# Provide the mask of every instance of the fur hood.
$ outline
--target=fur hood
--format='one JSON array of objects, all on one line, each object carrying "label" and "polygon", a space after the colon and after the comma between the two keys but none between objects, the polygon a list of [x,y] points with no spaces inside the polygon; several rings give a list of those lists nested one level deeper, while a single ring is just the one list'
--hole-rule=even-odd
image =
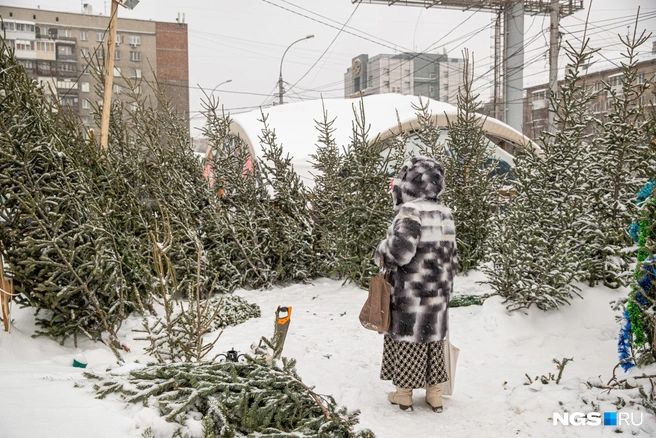
[{"label": "fur hood", "polygon": [[430,201],[439,201],[440,197],[444,190],[444,184],[445,170],[442,164],[432,159],[421,156],[417,156],[409,159],[405,162],[393,182],[393,188],[392,192],[394,203],[394,208],[397,212],[403,204],[420,199]]}]

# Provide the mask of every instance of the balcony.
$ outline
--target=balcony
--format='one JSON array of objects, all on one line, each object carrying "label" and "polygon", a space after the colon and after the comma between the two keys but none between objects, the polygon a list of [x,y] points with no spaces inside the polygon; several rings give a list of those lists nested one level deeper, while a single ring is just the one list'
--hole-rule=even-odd
[{"label": "balcony", "polygon": [[57,60],[64,60],[73,61],[77,61],[77,55],[75,54],[62,54],[58,53],[57,56]]},{"label": "balcony", "polygon": [[37,64],[36,70],[36,74],[39,76],[43,76],[50,77],[56,74],[56,69],[52,68],[44,68],[44,67]]},{"label": "balcony", "polygon": [[20,50],[16,49],[15,52],[15,57],[18,59],[28,59],[33,60],[37,59],[37,52],[34,50]]},{"label": "balcony", "polygon": [[78,72],[77,71],[63,70],[52,70],[52,74],[55,74],[60,77],[72,78],[76,78],[78,76]]}]

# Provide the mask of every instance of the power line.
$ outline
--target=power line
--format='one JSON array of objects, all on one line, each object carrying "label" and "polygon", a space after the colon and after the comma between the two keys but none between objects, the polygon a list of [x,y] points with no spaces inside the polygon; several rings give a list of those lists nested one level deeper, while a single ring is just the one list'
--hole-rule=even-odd
[{"label": "power line", "polygon": [[357,11],[361,3],[358,3],[349,17],[335,36],[328,46],[314,63],[305,73],[302,77],[295,82],[295,84],[290,87],[290,90],[303,79],[304,79],[323,57],[332,46],[341,34],[348,23],[353,17]]}]

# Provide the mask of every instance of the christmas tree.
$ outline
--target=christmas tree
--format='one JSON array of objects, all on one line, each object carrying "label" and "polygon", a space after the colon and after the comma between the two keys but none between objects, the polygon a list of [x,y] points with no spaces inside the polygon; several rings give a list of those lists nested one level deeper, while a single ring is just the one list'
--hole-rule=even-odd
[{"label": "christmas tree", "polygon": [[632,244],[626,230],[637,213],[635,195],[639,189],[651,176],[656,165],[656,146],[652,141],[656,135],[656,117],[642,105],[645,91],[651,86],[653,79],[639,75],[636,67],[639,47],[652,36],[643,32],[639,36],[635,27],[632,35],[619,36],[627,52],[623,54],[625,60],[621,62],[621,73],[619,86],[606,83],[602,91],[611,103],[610,111],[598,121],[599,129],[592,146],[594,167],[590,180],[591,208],[595,223],[586,239],[588,253],[585,278],[593,285],[601,281],[606,286],[616,288],[630,281],[630,265],[633,255],[624,249]]},{"label": "christmas tree", "polygon": [[589,62],[594,52],[588,45],[588,40],[584,38],[582,46],[577,50],[567,42],[566,54],[569,60],[564,80],[557,95],[550,96],[550,111],[554,114],[555,132],[545,134],[542,140],[542,154],[526,147],[515,161],[513,189],[517,192],[504,207],[499,221],[494,222],[494,230],[490,239],[491,263],[486,269],[491,287],[505,299],[510,309],[528,308],[534,305],[543,310],[560,307],[579,293],[573,282],[582,275],[585,258],[585,240],[594,224],[590,211],[590,181],[592,158],[588,129],[593,121],[587,105],[593,99],[581,76],[582,66]]},{"label": "christmas tree", "polygon": [[502,176],[497,175],[497,161],[492,158],[496,146],[487,138],[483,129],[484,118],[477,112],[480,108],[479,95],[473,92],[473,69],[470,65],[469,56],[465,50],[465,61],[463,69],[463,85],[459,87],[457,99],[457,117],[447,118],[446,138],[443,138],[442,129],[437,126],[429,111],[428,103],[418,106],[419,137],[421,141],[420,152],[443,163],[445,167],[445,190],[443,196],[444,203],[452,208],[456,225],[457,247],[460,270],[466,272],[476,267],[484,260],[486,244],[490,231],[491,224],[496,220],[495,215],[502,183]]}]

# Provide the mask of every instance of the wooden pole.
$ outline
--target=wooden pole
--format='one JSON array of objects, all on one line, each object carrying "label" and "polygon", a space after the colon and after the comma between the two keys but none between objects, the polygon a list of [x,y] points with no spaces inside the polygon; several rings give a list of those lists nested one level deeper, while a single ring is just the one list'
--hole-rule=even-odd
[{"label": "wooden pole", "polygon": [[109,35],[107,43],[107,51],[105,61],[105,69],[104,92],[101,125],[101,149],[105,150],[108,146],[108,136],[113,82],[114,70],[114,63],[116,36],[117,17],[119,4],[118,0],[112,0],[109,30]]},{"label": "wooden pole", "polygon": [[5,332],[11,332],[10,305],[14,294],[14,290],[12,281],[6,278],[4,274],[3,258],[1,253],[0,256],[0,311],[3,320]]},{"label": "wooden pole", "polygon": [[[558,84],[557,80],[558,70],[558,61],[559,19],[559,12],[560,4],[558,0],[551,0],[550,21],[550,34],[549,57],[549,86],[551,94],[556,98],[558,90]],[[548,113],[548,132],[554,132],[554,112],[550,111]]]}]

